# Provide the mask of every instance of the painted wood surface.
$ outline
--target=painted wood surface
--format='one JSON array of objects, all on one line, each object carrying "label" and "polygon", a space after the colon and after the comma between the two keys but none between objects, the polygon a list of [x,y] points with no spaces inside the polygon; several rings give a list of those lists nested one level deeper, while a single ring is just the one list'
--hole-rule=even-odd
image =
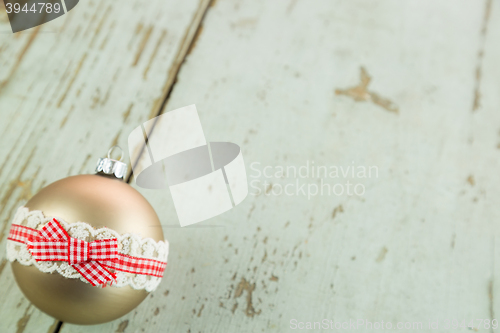
[{"label": "painted wood surface", "polygon": [[[193,227],[180,228],[168,192],[141,190],[158,212],[171,247],[166,276],[159,289],[131,313],[111,323],[88,327],[63,324],[60,332],[290,332],[290,320],[307,321],[364,319],[373,322],[420,322],[452,320],[499,319],[498,225],[500,132],[500,80],[500,4],[498,0],[446,2],[422,1],[310,1],[220,0],[212,3],[198,31],[196,21],[189,29],[199,32],[182,66],[164,111],[196,103],[208,141],[229,141],[241,144],[251,187],[249,197],[235,209]],[[83,150],[92,152],[88,164],[101,153],[99,141],[111,143],[117,134],[122,141],[133,127],[156,114],[150,112],[157,96],[167,96],[161,86],[168,77],[168,65],[158,61],[158,87],[130,80],[130,84],[150,98],[125,93],[107,99],[109,103],[134,104],[135,115],[123,126],[103,110],[86,119],[91,104],[67,119],[64,148],[54,149],[61,132],[14,137],[16,148],[1,173],[6,212],[32,194],[44,183],[82,171],[71,165],[85,165]],[[351,174],[334,178],[256,175],[265,168],[312,166],[377,168],[378,173],[366,178]],[[327,184],[363,184],[364,195],[337,195],[277,194],[282,187],[298,182],[306,188]],[[48,328],[54,321],[32,309],[25,332],[44,322]],[[47,157],[80,156],[64,163],[63,172],[43,163]],[[23,299],[6,268],[0,277],[9,287],[10,299]],[[86,104],[102,80],[79,74],[87,90]],[[24,105],[35,117],[64,117],[55,104],[38,113]],[[20,310],[1,308],[2,317],[10,310],[13,328],[28,306],[24,299]],[[30,112],[12,114],[13,129],[25,124]],[[82,141],[76,140],[89,131],[94,134],[96,123],[106,123],[99,135]],[[87,45],[67,58],[74,62],[89,50]],[[68,108],[78,97],[76,92],[63,101]],[[9,176],[25,162],[26,170],[19,176]],[[1,100],[16,94],[0,92],[0,110],[5,110]],[[191,5],[186,21],[188,25],[198,4]],[[23,46],[13,43],[8,52],[22,52]],[[19,76],[27,58],[22,60],[14,76]],[[2,141],[1,154],[8,155],[7,143]],[[40,104],[28,98],[18,104]],[[151,107],[135,108],[138,100]],[[51,123],[42,119],[32,126]],[[171,10],[159,4],[162,14]],[[104,131],[115,123],[114,132]],[[30,161],[26,157],[36,147]],[[101,50],[105,59],[110,51]]]},{"label": "painted wood surface", "polygon": [[180,2],[150,1],[83,1],[72,11],[58,19],[33,29],[12,35],[3,6],[0,15],[0,131],[0,251],[0,332],[54,332],[59,322],[35,309],[18,289],[5,256],[5,243],[9,224],[17,207],[24,203],[43,186],[66,176],[92,172],[97,158],[105,155],[108,148],[118,143],[126,147],[128,132],[142,122],[157,114],[196,32],[192,27],[196,27],[207,5],[206,1],[189,0]]},{"label": "painted wood surface", "polygon": [[[157,292],[130,315],[99,327],[63,325],[62,332],[118,331],[131,332],[290,332],[290,320],[306,321],[364,319],[369,321],[420,322],[452,320],[491,319],[498,317],[498,226],[500,132],[499,65],[500,4],[496,1],[462,1],[458,3],[423,1],[239,1],[219,0],[208,12],[196,44],[181,71],[166,111],[196,102],[208,141],[228,140],[241,144],[251,182],[256,180],[272,183],[230,212],[191,228],[175,228],[176,218],[168,193],[141,190],[160,214],[171,246],[167,276]],[[348,195],[275,195],[280,187],[297,181],[292,177],[255,177],[266,166],[302,166],[309,162],[319,166],[377,166],[379,177],[324,179],[331,184],[347,182],[362,184],[366,190],[364,196]],[[312,176],[298,179],[303,184],[318,184],[322,180]]]}]

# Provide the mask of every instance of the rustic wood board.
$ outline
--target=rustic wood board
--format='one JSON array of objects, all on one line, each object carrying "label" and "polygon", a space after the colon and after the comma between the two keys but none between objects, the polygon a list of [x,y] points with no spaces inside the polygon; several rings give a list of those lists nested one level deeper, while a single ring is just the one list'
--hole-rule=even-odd
[{"label": "rustic wood board", "polygon": [[[290,196],[267,193],[249,197],[234,210],[193,227],[179,229],[169,193],[141,190],[154,206],[162,220],[171,247],[166,276],[158,290],[134,312],[111,323],[93,327],[63,325],[62,332],[289,332],[290,320],[307,321],[364,319],[369,321],[414,322],[442,321],[498,318],[500,299],[498,295],[499,210],[500,122],[499,73],[500,2],[496,1],[292,1],[219,0],[209,9],[197,42],[187,59],[166,107],[166,112],[196,102],[207,140],[240,143],[251,182],[256,173],[250,166],[257,161],[263,166],[302,166],[312,161],[318,166],[377,166],[379,177],[351,179],[365,186],[364,196]],[[267,181],[282,185],[294,183],[296,179],[274,177]],[[319,184],[317,176],[299,180],[305,184]],[[347,179],[326,179],[333,184]],[[448,332],[442,325],[438,332]]]},{"label": "rustic wood board", "polygon": [[172,85],[176,74],[195,35],[196,29],[207,6],[207,1],[189,0],[180,2],[156,0],[146,2],[138,0],[124,1],[80,1],[78,6],[63,17],[33,29],[12,35],[2,3],[0,14],[0,131],[0,240],[0,332],[52,332],[57,329],[58,321],[40,312],[25,299],[16,285],[5,255],[5,243],[9,224],[17,207],[24,203],[43,186],[66,176],[93,172],[97,158],[105,155],[108,148],[117,143],[126,148],[128,133],[139,124],[159,112],[161,104]]},{"label": "rustic wood board", "polygon": [[[230,212],[191,228],[176,228],[177,219],[168,194],[141,190],[159,212],[172,247],[167,275],[159,289],[134,312],[112,323],[89,327],[63,324],[61,332],[114,331],[225,332],[288,331],[290,318],[305,321],[362,319],[392,321],[419,321],[453,319],[494,318],[498,311],[498,265],[494,265],[498,246],[498,178],[499,131],[498,98],[500,7],[497,1],[464,1],[460,3],[335,1],[218,1],[210,8],[199,37],[182,70],[166,110],[197,103],[207,140],[240,143],[250,177],[255,173],[249,165],[300,166],[311,160],[317,165],[355,166],[378,166],[379,177],[357,180],[367,188],[364,196],[279,196],[269,195],[249,196],[245,202]],[[102,154],[100,142],[124,142],[129,130],[154,115],[174,79],[169,72],[186,29],[193,32],[198,25],[191,20],[204,4],[190,3],[174,6],[183,24],[160,21],[151,29],[144,25],[132,41],[134,22],[171,13],[174,7],[154,2],[130,7],[143,13],[143,17],[109,11],[104,21],[93,3],[89,2],[87,18],[62,18],[40,28],[33,38],[33,32],[20,34],[19,39],[0,38],[0,81],[6,82],[0,91],[1,132],[7,140],[0,141],[2,221],[10,220],[13,210],[46,183],[91,169],[94,158]],[[16,287],[8,268],[1,271],[3,305],[0,309],[2,330],[53,331],[55,321],[29,306]],[[129,30],[113,50],[105,36],[114,16]],[[168,57],[148,67],[144,60],[152,58],[161,29],[168,30],[160,46]],[[361,65],[365,68],[364,82],[373,77],[366,89],[359,85]],[[273,184],[287,185],[291,179],[272,179]],[[134,70],[133,65],[142,44],[145,48]],[[121,81],[112,77],[124,65]],[[4,258],[5,227],[0,252]],[[59,47],[54,36],[67,39]],[[40,57],[51,63],[37,66]],[[177,37],[167,47],[167,36]],[[316,177],[300,181],[317,183]]]}]

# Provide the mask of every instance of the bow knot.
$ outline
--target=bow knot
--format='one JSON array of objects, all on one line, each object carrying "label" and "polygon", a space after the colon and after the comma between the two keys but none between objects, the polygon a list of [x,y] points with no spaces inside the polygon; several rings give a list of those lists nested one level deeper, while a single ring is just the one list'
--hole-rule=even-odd
[{"label": "bow knot", "polygon": [[40,230],[37,235],[30,238],[27,243],[29,251],[37,261],[66,261],[94,286],[97,285],[105,285],[109,282],[113,282],[116,278],[116,274],[112,273],[102,266],[98,261],[107,261],[116,259],[118,256],[118,247],[117,238],[109,239],[97,240],[90,242],[71,237],[55,218]]},{"label": "bow knot", "polygon": [[75,238],[70,238],[68,245],[68,262],[71,264],[76,264],[85,262],[90,261],[113,260],[117,258],[118,253],[117,249],[118,245],[117,243],[117,239],[111,239],[97,240],[92,242],[88,242]]}]

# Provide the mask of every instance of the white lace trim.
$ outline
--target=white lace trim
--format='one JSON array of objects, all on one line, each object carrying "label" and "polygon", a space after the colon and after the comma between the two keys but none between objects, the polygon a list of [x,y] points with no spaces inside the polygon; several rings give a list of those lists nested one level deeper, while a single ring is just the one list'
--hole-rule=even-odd
[{"label": "white lace trim", "polygon": [[[68,233],[72,237],[90,242],[97,239],[118,238],[119,252],[130,256],[167,261],[168,251],[168,241],[162,241],[156,242],[150,238],[145,238],[132,234],[125,234],[121,235],[111,229],[105,228],[95,229],[90,225],[84,222],[68,223],[59,217],[55,217]],[[28,266],[36,266],[41,272],[50,273],[57,272],[67,278],[75,279],[79,279],[85,283],[89,283],[72,267],[67,262],[59,261],[43,261],[37,262],[28,250],[26,244],[8,240],[7,243],[7,257],[10,262],[17,261],[23,265]],[[149,292],[154,291],[162,280],[158,277],[115,271],[117,277],[116,282],[111,285],[117,287],[130,286],[134,289],[139,290],[144,289]],[[12,223],[21,225],[35,229],[39,229],[47,223],[51,221],[54,217],[45,217],[41,211],[30,211],[25,207],[19,207]]]}]

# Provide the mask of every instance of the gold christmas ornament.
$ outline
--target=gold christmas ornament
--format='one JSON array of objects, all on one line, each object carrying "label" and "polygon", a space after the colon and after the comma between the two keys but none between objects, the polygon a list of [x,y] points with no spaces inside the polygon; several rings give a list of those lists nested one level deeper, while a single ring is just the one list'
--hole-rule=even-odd
[{"label": "gold christmas ornament", "polygon": [[[116,237],[107,235],[108,230],[118,237],[117,251],[124,253],[122,259],[131,256],[159,260],[163,257],[166,265],[166,257],[168,253],[168,243],[164,241],[163,233],[159,219],[151,205],[139,192],[118,178],[123,178],[126,172],[121,162],[108,158],[99,160],[96,175],[83,175],[68,177],[50,184],[30,199],[24,207],[18,211],[17,219],[25,224],[19,228],[34,227],[38,233],[44,224],[37,221],[45,217],[54,217],[73,239],[85,239],[88,243],[97,239]],[[77,324],[99,324],[119,318],[137,307],[157,285],[162,277],[158,277],[115,271],[106,266],[111,271],[117,273],[116,283],[106,287],[93,286],[82,278],[77,271],[69,268],[69,263],[59,261],[57,270],[47,274],[49,266],[56,262],[43,262],[26,257],[35,252],[26,245],[9,239],[8,254],[16,281],[25,296],[37,307],[44,312],[62,321]]]}]

